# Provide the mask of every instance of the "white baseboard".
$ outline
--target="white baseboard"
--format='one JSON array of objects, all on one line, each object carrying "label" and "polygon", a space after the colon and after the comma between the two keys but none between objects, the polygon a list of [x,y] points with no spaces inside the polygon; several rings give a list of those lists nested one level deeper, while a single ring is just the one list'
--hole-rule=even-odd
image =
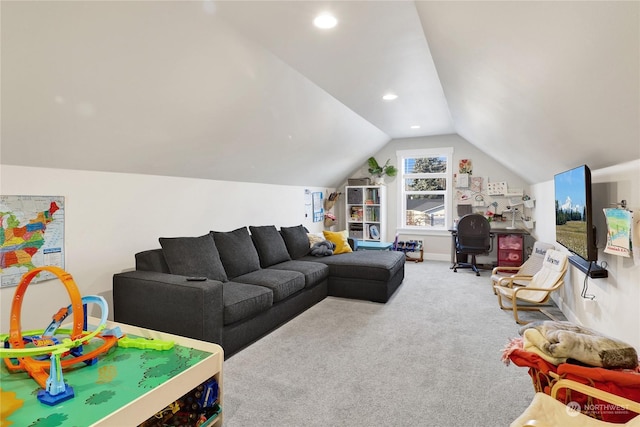
[{"label": "white baseboard", "polygon": [[424,252],[423,256],[425,260],[442,261],[450,261],[452,257],[448,254],[436,253],[430,253]]},{"label": "white baseboard", "polygon": [[564,314],[568,321],[580,325],[582,325],[578,318],[568,305],[564,303],[564,301],[562,297],[556,293],[552,294],[552,299],[563,314]]}]

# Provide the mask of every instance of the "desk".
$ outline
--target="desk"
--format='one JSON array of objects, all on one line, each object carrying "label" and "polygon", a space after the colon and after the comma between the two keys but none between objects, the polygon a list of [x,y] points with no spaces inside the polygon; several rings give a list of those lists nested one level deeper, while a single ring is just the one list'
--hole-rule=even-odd
[{"label": "desk", "polygon": [[[0,371],[3,412],[6,407],[20,405],[5,419],[17,426],[37,425],[39,419],[61,420],[61,425],[104,426],[125,426],[138,425],[209,378],[215,377],[219,385],[219,399],[222,407],[222,374],[223,352],[219,345],[123,324],[108,322],[107,328],[120,327],[121,331],[129,336],[174,341],[175,345],[171,350],[144,350],[129,348],[114,347],[99,357],[97,364],[89,366],[80,364],[71,369],[63,371],[64,379],[75,391],[76,396],[55,406],[48,406],[39,402],[33,392],[39,385],[24,372],[9,373],[3,362]],[[222,417],[221,413],[212,423],[207,425],[222,426]],[[89,318],[89,323],[95,325],[99,323],[99,319]]]},{"label": "desk", "polygon": [[[493,247],[496,251],[496,258],[495,265],[513,265],[520,266],[524,261],[524,239],[522,239],[521,247],[518,249],[521,254],[518,260],[510,260],[517,249],[507,247],[503,247],[501,252],[500,244],[508,246],[508,236],[514,235],[523,237],[530,234],[527,229],[509,229],[505,227],[496,227],[492,226],[491,231],[494,235],[498,237],[498,243]],[[457,233],[456,228],[447,230],[451,233],[452,238],[451,242],[451,253],[450,260],[452,269],[456,261],[456,253],[455,244]]]},{"label": "desk", "polygon": [[356,246],[357,250],[391,250],[393,243],[391,242],[369,241],[357,240],[357,244]]}]

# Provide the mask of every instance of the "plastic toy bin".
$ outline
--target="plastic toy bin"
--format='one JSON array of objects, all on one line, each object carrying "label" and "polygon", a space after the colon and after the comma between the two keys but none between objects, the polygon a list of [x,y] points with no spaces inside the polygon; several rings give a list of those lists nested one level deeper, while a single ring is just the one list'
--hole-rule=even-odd
[{"label": "plastic toy bin", "polygon": [[500,236],[499,243],[499,249],[522,250],[523,241],[522,236],[514,234],[510,234],[506,235]]}]

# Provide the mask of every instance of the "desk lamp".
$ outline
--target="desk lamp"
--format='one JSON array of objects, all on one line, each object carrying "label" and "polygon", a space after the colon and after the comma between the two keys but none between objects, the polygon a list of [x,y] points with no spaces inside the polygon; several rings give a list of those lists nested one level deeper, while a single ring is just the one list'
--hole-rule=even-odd
[{"label": "desk lamp", "polygon": [[511,226],[505,227],[508,229],[516,229],[515,224],[515,217],[516,211],[517,213],[516,207],[525,204],[522,202],[518,203],[513,203],[509,205],[511,206],[507,206],[507,208],[512,214],[512,222]]}]

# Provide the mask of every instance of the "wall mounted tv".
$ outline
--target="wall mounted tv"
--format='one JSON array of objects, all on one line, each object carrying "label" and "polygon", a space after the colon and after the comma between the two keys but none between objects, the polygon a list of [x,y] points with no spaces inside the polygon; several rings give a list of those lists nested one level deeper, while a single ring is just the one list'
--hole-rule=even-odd
[{"label": "wall mounted tv", "polygon": [[569,260],[573,264],[591,277],[606,277],[606,270],[596,265],[597,257],[596,233],[593,223],[591,171],[585,164],[558,174],[554,175],[555,199],[555,209],[556,241],[574,254]]}]

